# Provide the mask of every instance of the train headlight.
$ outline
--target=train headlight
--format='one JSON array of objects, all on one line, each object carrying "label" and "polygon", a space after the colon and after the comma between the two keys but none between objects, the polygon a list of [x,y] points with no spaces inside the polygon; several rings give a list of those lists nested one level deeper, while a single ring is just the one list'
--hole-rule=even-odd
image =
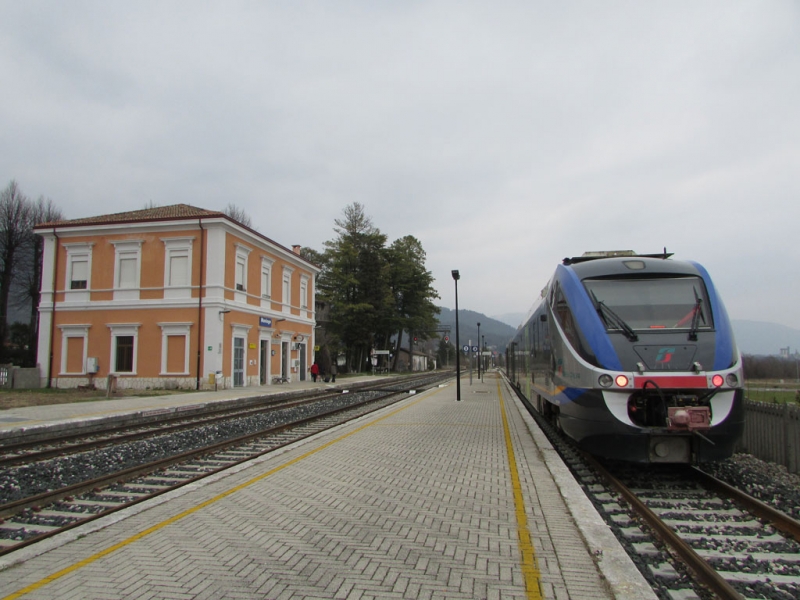
[{"label": "train headlight", "polygon": [[628,380],[627,376],[623,375],[617,375],[615,379],[615,382],[617,386],[622,388],[627,386],[628,384]]},{"label": "train headlight", "polygon": [[724,384],[724,379],[721,374],[717,374],[712,377],[711,382],[714,387],[720,387]]},{"label": "train headlight", "polygon": [[598,377],[598,382],[601,387],[607,388],[611,386],[613,382],[613,378],[608,374],[603,374]]},{"label": "train headlight", "polygon": [[733,373],[729,373],[726,378],[727,385],[730,387],[737,387],[739,382],[737,376]]}]

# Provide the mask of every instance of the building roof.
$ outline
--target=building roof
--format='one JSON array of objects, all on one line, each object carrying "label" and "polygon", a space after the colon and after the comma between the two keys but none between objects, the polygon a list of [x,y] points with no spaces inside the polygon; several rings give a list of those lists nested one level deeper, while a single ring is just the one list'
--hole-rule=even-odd
[{"label": "building roof", "polygon": [[[111,225],[129,223],[143,223],[159,221],[184,220],[203,218],[223,218],[238,224],[255,236],[261,238],[293,255],[318,271],[320,267],[304,258],[300,254],[278,243],[257,231],[239,223],[223,212],[204,209],[185,204],[176,204],[167,206],[155,207],[138,210],[77,219],[56,221],[37,224],[33,230],[43,230],[61,228],[88,226]],[[47,234],[46,230],[41,232]]]},{"label": "building roof", "polygon": [[175,204],[175,205],[156,207],[132,211],[68,220],[64,220],[37,224],[35,228],[74,227],[88,225],[98,225],[166,220],[185,219],[204,217],[225,217],[224,212],[207,210],[184,204]]}]

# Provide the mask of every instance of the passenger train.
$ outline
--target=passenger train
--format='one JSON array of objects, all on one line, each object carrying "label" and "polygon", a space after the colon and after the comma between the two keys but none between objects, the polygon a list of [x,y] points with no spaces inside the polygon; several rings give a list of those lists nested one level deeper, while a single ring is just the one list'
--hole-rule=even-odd
[{"label": "passenger train", "polygon": [[506,368],[510,381],[538,412],[547,418],[585,450],[598,457],[648,463],[698,463],[719,460],[731,456],[744,427],[742,362],[725,309],[705,268],[694,262],[672,260],[666,250],[660,254],[641,255],[628,251],[596,252],[562,261],[507,349]]}]

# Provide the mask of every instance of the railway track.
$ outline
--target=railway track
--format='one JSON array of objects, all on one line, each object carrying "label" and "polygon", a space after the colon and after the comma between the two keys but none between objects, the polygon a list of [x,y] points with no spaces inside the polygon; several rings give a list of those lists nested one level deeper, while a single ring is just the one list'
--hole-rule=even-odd
[{"label": "railway track", "polygon": [[192,429],[198,427],[261,414],[283,408],[289,408],[318,401],[334,394],[329,394],[325,396],[305,397],[289,401],[279,401],[269,400],[252,408],[217,408],[211,407],[201,413],[190,416],[179,412],[164,416],[157,421],[151,423],[112,426],[89,433],[59,434],[35,440],[0,445],[0,469],[37,462],[59,456],[74,454],[108,446],[116,445]]},{"label": "railway track", "polygon": [[[342,392],[318,389],[313,391],[307,390],[247,398],[233,402],[180,406],[170,409],[159,409],[143,411],[131,422],[122,422],[118,419],[90,421],[72,424],[67,432],[55,429],[33,430],[23,432],[25,437],[0,440],[0,469],[94,449],[108,445],[113,445],[185,430],[207,424],[220,423],[228,420],[256,415],[281,408],[287,408],[335,396]],[[396,378],[380,385],[368,384],[353,386],[352,391],[367,390],[402,390],[427,381],[432,375]]]},{"label": "railway track", "polygon": [[[109,436],[86,450],[68,452],[67,456],[44,459],[39,455],[31,455],[30,462],[2,470],[1,486],[5,491],[0,506],[0,557],[67,530],[201,479],[397,402],[407,396],[408,392],[432,387],[447,377],[428,376],[411,380],[406,378],[378,389],[364,389],[350,393],[319,397],[310,402],[292,402],[253,414],[228,416],[226,421],[202,422],[189,429],[182,424],[177,431],[153,431],[147,439],[139,437],[117,441]],[[67,468],[77,475],[64,479],[69,483],[52,485],[59,472]],[[91,467],[102,460],[109,464],[98,476]],[[157,447],[159,456],[155,459],[143,449]],[[135,463],[129,467],[130,460],[120,460],[121,455],[132,455]],[[188,434],[195,442],[191,448],[186,448]],[[9,494],[18,496],[9,501]]]},{"label": "railway track", "polygon": [[[800,523],[697,469],[685,467],[646,468],[618,465],[606,466],[587,456],[590,464],[616,491],[633,511],[636,521],[645,525],[673,556],[686,566],[701,590],[710,590],[714,597],[726,599],[757,598],[779,598],[794,599],[800,597]],[[611,510],[618,523],[625,510]]]},{"label": "railway track", "polygon": [[800,597],[800,523],[740,490],[730,486],[693,467],[652,465],[645,466],[617,463],[602,463],[577,449],[529,406],[529,410],[575,475],[581,485],[657,594],[663,598],[689,600],[698,598],[795,600]]}]

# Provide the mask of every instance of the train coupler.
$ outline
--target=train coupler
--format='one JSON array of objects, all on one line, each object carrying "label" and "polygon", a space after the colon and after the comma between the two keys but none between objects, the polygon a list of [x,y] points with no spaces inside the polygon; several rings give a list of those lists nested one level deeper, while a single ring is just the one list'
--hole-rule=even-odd
[{"label": "train coupler", "polygon": [[709,407],[703,406],[679,406],[675,407],[668,407],[667,425],[669,431],[679,430],[683,431],[706,430],[711,428],[711,412]]}]

